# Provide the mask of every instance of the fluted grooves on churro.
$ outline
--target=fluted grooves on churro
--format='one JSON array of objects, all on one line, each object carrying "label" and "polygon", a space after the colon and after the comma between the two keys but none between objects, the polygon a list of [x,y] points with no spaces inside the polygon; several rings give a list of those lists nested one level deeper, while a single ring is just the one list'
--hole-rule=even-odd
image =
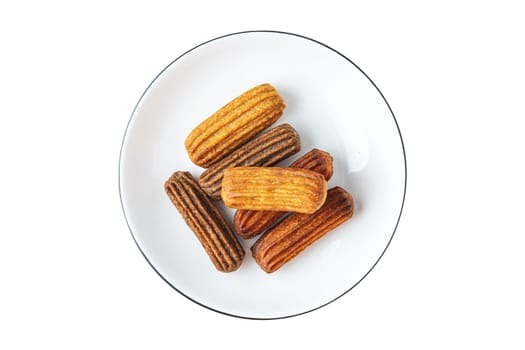
[{"label": "fluted grooves on churro", "polygon": [[199,179],[199,183],[203,189],[214,199],[220,199],[220,195],[223,173],[227,168],[241,166],[271,166],[284,159],[298,152],[301,147],[300,138],[296,130],[288,124],[283,124],[271,129],[256,137],[203,172]]},{"label": "fluted grooves on churro", "polygon": [[294,168],[268,167],[236,167],[227,169],[224,173],[222,185],[221,196],[226,206],[237,209],[287,211],[307,213],[311,213],[318,209],[325,201],[327,183],[322,175],[310,170]]},{"label": "fluted grooves on churro", "polygon": [[[272,244],[260,258],[265,260],[269,270],[275,270],[277,266],[281,266],[286,262],[297,255],[321,237],[313,234],[303,238],[303,237],[296,238],[295,236],[299,236],[298,233],[305,229],[307,222],[303,222],[286,236],[281,239],[281,241],[286,241],[291,243],[284,250],[276,243]],[[323,217],[323,221],[316,222],[311,226],[309,226],[310,232],[327,232],[332,225],[338,225],[344,221],[344,217],[340,213],[348,208],[342,208],[332,211],[327,217]],[[307,214],[299,214],[302,215],[309,215]]]},{"label": "fluted grooves on churro", "polygon": [[[285,214],[285,212],[275,211],[241,210],[237,210],[234,217],[234,228],[238,235],[246,239],[252,238],[265,230],[271,226]],[[302,168],[314,171],[323,175],[327,181],[331,178],[333,171],[332,158],[329,153],[316,149],[312,149],[289,166],[293,168]]]},{"label": "fluted grooves on churro", "polygon": [[281,97],[271,84],[261,84],[247,91],[231,101],[213,114],[192,130],[185,141],[186,149],[191,160],[196,164],[203,167],[208,167],[222,159],[255,135],[275,122],[282,115],[285,105]]},{"label": "fluted grooves on churro", "polygon": [[208,254],[213,263],[219,271],[228,272],[236,270],[240,265],[244,257],[244,251],[228,224],[189,172],[178,171],[173,174],[165,184],[165,190],[169,197],[180,213],[187,224],[197,237]]},{"label": "fluted grooves on churro", "polygon": [[311,170],[321,174],[328,181],[332,177],[333,173],[333,160],[330,154],[324,151],[314,148],[309,152],[305,154],[289,166],[295,168],[301,168]]},{"label": "fluted grooves on churro", "polygon": [[339,187],[334,187],[328,191],[327,198],[324,204],[319,210],[312,214],[301,214],[295,213],[291,214],[261,237],[251,248],[253,256],[262,269],[269,273],[274,272],[317,240],[352,217],[354,208],[353,200],[351,195],[343,189]]}]

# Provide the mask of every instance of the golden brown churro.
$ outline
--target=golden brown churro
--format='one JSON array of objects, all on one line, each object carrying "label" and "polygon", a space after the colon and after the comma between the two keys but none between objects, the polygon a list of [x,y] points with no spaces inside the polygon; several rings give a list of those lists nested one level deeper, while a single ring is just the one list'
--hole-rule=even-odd
[{"label": "golden brown churro", "polygon": [[[253,238],[258,234],[262,232],[271,226],[283,216],[286,212],[273,211],[239,210],[237,210],[234,217],[234,229],[238,235],[245,239]],[[305,154],[289,166],[293,168],[301,168],[311,170],[322,174],[327,181],[331,178],[333,171],[332,158],[329,153],[317,149],[313,149]]]},{"label": "golden brown churro", "polygon": [[306,213],[313,213],[325,202],[327,187],[327,182],[321,174],[310,170],[295,168],[269,167],[237,167],[227,169],[224,173],[221,195],[226,207],[240,209],[286,211]]},{"label": "golden brown churro", "polygon": [[281,117],[285,104],[275,88],[269,84],[263,84],[254,87],[231,101],[194,128],[185,140],[185,147],[192,162],[206,169],[223,158]]}]

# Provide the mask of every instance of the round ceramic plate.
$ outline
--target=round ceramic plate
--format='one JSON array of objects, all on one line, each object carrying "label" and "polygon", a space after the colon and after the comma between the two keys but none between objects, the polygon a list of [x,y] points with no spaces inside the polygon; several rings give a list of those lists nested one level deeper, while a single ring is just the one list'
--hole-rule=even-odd
[{"label": "round ceramic plate", "polygon": [[[131,233],[143,255],[157,273],[178,292],[204,307],[233,316],[264,319],[288,317],[314,310],[340,297],[359,283],[373,268],[385,251],[395,231],[403,205],[406,182],[406,169],[403,143],[395,118],[384,97],[372,81],[348,58],[319,42],[299,35],[269,31],[255,31],[231,34],[208,41],[188,51],[168,65],[149,85],[137,104],[126,129],[120,156],[119,183],[122,207]],[[276,86],[287,106],[283,116],[274,125],[289,123],[299,132],[302,140],[302,152],[278,165],[285,166],[313,148],[325,150],[334,157],[334,173],[328,187],[340,186],[349,191],[355,199],[355,211],[352,219],[330,232],[277,271],[269,275],[260,269],[251,256],[250,248],[256,240],[241,240],[246,256],[241,267],[233,273],[221,273],[216,270],[201,245],[165,194],[163,184],[175,170],[188,170],[197,178],[203,170],[189,161],[184,146],[184,139],[194,127],[226,103],[253,86],[266,82]],[[218,204],[230,223],[234,211]]]}]

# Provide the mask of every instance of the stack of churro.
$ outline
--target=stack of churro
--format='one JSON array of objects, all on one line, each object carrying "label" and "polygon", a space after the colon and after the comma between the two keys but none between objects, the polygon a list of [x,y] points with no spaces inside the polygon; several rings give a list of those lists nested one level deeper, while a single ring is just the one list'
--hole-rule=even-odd
[{"label": "stack of churro", "polygon": [[299,152],[301,148],[299,133],[290,125],[283,124],[264,131],[281,117],[285,108],[285,103],[275,88],[269,84],[262,84],[252,88],[228,103],[193,129],[186,139],[185,146],[188,154],[193,163],[206,169],[196,181],[190,173],[185,171],[175,171],[165,183],[166,193],[197,238],[217,270],[224,272],[234,272],[242,263],[245,253],[230,225],[213,203],[222,199],[227,207],[236,209],[233,225],[238,236],[248,240],[262,234],[251,248],[252,255],[260,267],[268,273],[274,272],[317,240],[352,217],[354,209],[353,197],[341,187],[326,188],[333,173],[332,157],[325,151],[314,149],[305,154],[288,167],[275,167],[277,163]]}]

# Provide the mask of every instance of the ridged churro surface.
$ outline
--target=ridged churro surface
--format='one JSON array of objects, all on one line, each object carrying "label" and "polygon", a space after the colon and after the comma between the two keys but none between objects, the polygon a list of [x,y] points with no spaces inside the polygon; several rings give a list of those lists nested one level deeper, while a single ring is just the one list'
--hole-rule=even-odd
[{"label": "ridged churro surface", "polygon": [[185,147],[192,162],[206,169],[223,158],[280,118],[285,107],[285,103],[275,88],[269,84],[261,84],[247,91],[231,101],[194,128],[185,140]]},{"label": "ridged churro surface", "polygon": [[238,240],[233,232],[219,211],[189,172],[177,171],[165,182],[165,191],[187,224],[197,237],[218,271],[229,272],[237,270],[241,264],[245,253]]},{"label": "ridged churro surface", "polygon": [[[247,239],[252,238],[270,227],[283,216],[286,212],[274,211],[240,210],[237,210],[234,217],[234,228],[237,234],[243,238]],[[316,149],[312,149],[289,166],[293,168],[302,168],[314,171],[322,174],[327,181],[330,179],[333,173],[333,160],[329,153]]]},{"label": "ridged churro surface", "polygon": [[266,131],[259,135],[204,171],[199,178],[199,183],[205,192],[214,199],[219,200],[221,197],[220,192],[224,172],[227,168],[243,166],[259,166],[257,167],[271,166],[283,160],[300,151],[301,144],[299,135],[295,129],[287,124],[283,124]]},{"label": "ridged churro surface", "polygon": [[268,273],[274,272],[300,253],[313,243],[330,231],[334,229],[352,217],[354,209],[353,197],[346,191],[339,187],[334,187],[328,191],[327,198],[324,205],[317,211],[312,214],[300,214],[296,213],[292,214],[268,231],[253,245],[251,249],[253,257],[261,268]]},{"label": "ridged churro surface", "polygon": [[269,167],[238,167],[227,169],[224,173],[221,196],[226,206],[231,208],[240,209],[286,211],[305,213],[312,213],[322,206],[326,198],[327,182],[321,174],[310,170],[295,168]]}]

